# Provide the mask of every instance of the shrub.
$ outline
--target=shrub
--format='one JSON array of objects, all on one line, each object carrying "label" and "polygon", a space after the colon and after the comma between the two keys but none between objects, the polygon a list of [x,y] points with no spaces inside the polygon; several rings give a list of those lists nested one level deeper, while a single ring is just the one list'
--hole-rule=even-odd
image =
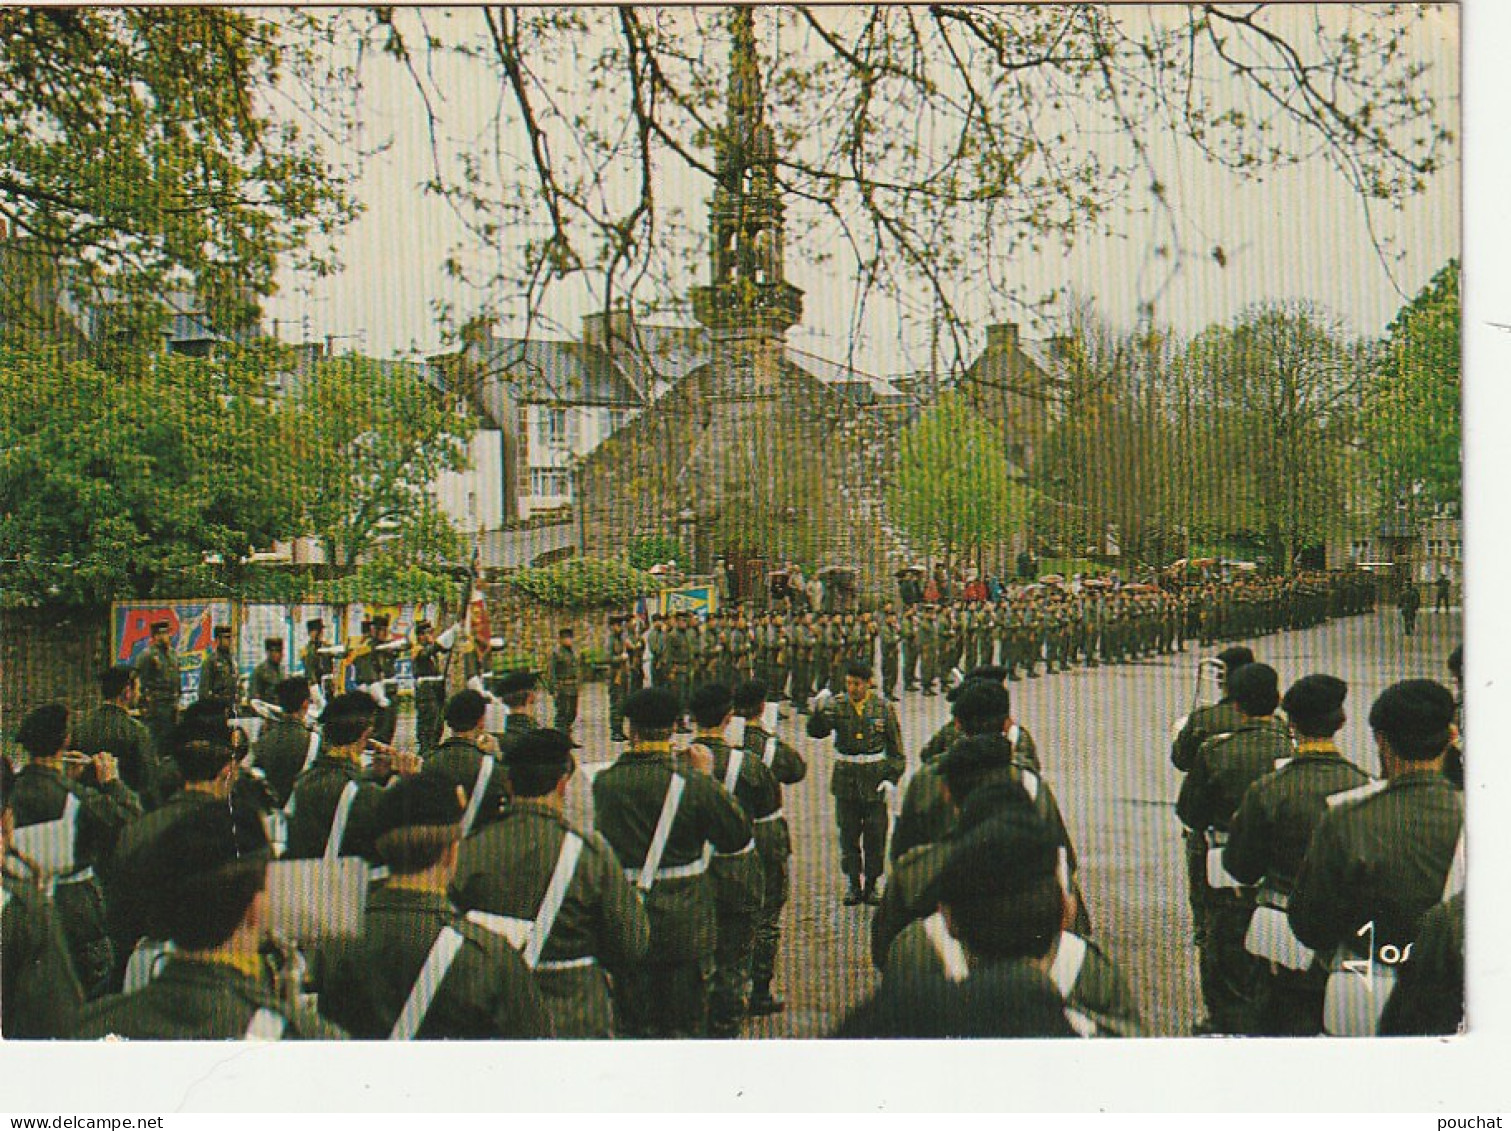
[{"label": "shrub", "polygon": [[574,609],[623,606],[640,596],[658,591],[657,579],[645,572],[619,561],[580,556],[558,564],[521,571],[508,579],[508,584],[549,606]]}]

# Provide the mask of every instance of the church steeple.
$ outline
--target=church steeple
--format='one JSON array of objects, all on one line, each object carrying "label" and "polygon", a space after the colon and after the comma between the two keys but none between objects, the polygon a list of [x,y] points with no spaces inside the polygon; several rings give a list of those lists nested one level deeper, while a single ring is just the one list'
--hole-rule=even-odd
[{"label": "church steeple", "polygon": [[783,209],[776,175],[773,133],[765,121],[752,7],[742,6],[731,9],[731,49],[727,98],[727,120],[716,141],[716,183],[710,203],[711,285],[695,288],[693,296],[696,319],[720,336],[780,336],[802,317],[802,292],[784,280]]}]

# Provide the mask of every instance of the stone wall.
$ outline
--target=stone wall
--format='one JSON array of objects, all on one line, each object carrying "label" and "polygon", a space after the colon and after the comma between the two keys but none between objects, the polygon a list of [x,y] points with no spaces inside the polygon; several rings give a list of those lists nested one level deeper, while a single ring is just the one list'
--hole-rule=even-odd
[{"label": "stone wall", "polygon": [[93,708],[99,696],[96,678],[109,661],[109,609],[40,608],[0,611],[0,731],[8,741],[25,714],[44,703],[60,700],[76,710]]}]

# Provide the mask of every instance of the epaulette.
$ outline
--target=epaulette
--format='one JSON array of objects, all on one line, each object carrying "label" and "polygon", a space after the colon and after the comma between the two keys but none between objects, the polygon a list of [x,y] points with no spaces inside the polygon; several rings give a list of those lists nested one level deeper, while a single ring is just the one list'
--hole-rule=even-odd
[{"label": "epaulette", "polygon": [[1326,803],[1329,809],[1335,809],[1347,805],[1362,801],[1379,793],[1388,787],[1389,781],[1382,779],[1369,782],[1362,786],[1329,795],[1326,799]]}]

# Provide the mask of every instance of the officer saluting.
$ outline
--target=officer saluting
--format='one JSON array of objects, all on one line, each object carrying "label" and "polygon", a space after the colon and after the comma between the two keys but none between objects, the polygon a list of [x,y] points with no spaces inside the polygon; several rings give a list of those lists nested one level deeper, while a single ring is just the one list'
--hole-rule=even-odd
[{"label": "officer saluting", "polygon": [[359,1039],[525,1039],[552,1035],[550,1020],[528,968],[506,938],[460,915],[445,894],[457,867],[463,808],[461,792],[438,777],[422,776],[397,782],[378,801],[375,822],[377,852],[389,869],[388,879],[369,893],[362,935],[353,945],[330,947],[322,964],[319,1012]]},{"label": "officer saluting", "polygon": [[[434,750],[441,740],[445,694],[444,656],[451,646],[449,641],[435,639],[433,622],[421,619],[415,626],[415,645],[412,656],[412,669],[415,682],[414,697],[416,717],[416,750],[423,756]],[[455,632],[449,632],[442,635],[455,640]]]},{"label": "officer saluting", "polygon": [[266,856],[241,853],[230,813],[222,806],[203,806],[186,813],[167,827],[154,844],[144,872],[152,877],[147,896],[149,934],[170,940],[175,948],[161,972],[139,991],[103,999],[85,1011],[72,1035],[77,1039],[337,1039],[343,1031],[272,993],[260,953],[267,931]]},{"label": "officer saluting", "polygon": [[1300,941],[1325,958],[1330,972],[1324,1010],[1324,1028],[1332,1035],[1373,1035],[1402,961],[1406,961],[1425,912],[1463,889],[1463,797],[1440,772],[1450,740],[1454,706],[1452,692],[1430,680],[1409,680],[1391,686],[1376,699],[1368,716],[1385,780],[1332,796],[1309,847],[1289,909],[1290,923]]},{"label": "officer saluting", "polygon": [[834,701],[821,695],[806,726],[809,737],[820,739],[835,735],[835,764],[831,780],[831,793],[835,800],[841,852],[841,869],[847,880],[846,905],[880,902],[877,884],[884,872],[888,827],[887,797],[907,769],[896,711],[871,689],[871,665],[854,661],[845,668],[846,695]]},{"label": "officer saluting", "polygon": [[538,729],[520,738],[505,755],[504,780],[511,801],[499,819],[464,839],[451,891],[454,902],[477,918],[512,930],[527,966],[533,970],[557,1037],[606,1038],[615,1035],[607,977],[644,959],[651,931],[646,913],[607,841],[600,835],[577,827],[564,816],[565,791],[575,770],[571,738],[553,729]]},{"label": "officer saluting", "polygon": [[662,688],[647,688],[626,698],[625,711],[631,746],[593,782],[595,823],[613,849],[625,874],[642,892],[650,921],[651,941],[647,960],[625,971],[615,985],[618,1028],[625,1035],[651,1037],[704,1036],[707,1022],[707,983],[716,941],[713,891],[707,873],[713,851],[736,852],[752,839],[751,824],[737,804],[709,775],[712,759],[707,750],[693,747],[685,764],[672,754],[670,741],[682,710],[676,695]]}]

